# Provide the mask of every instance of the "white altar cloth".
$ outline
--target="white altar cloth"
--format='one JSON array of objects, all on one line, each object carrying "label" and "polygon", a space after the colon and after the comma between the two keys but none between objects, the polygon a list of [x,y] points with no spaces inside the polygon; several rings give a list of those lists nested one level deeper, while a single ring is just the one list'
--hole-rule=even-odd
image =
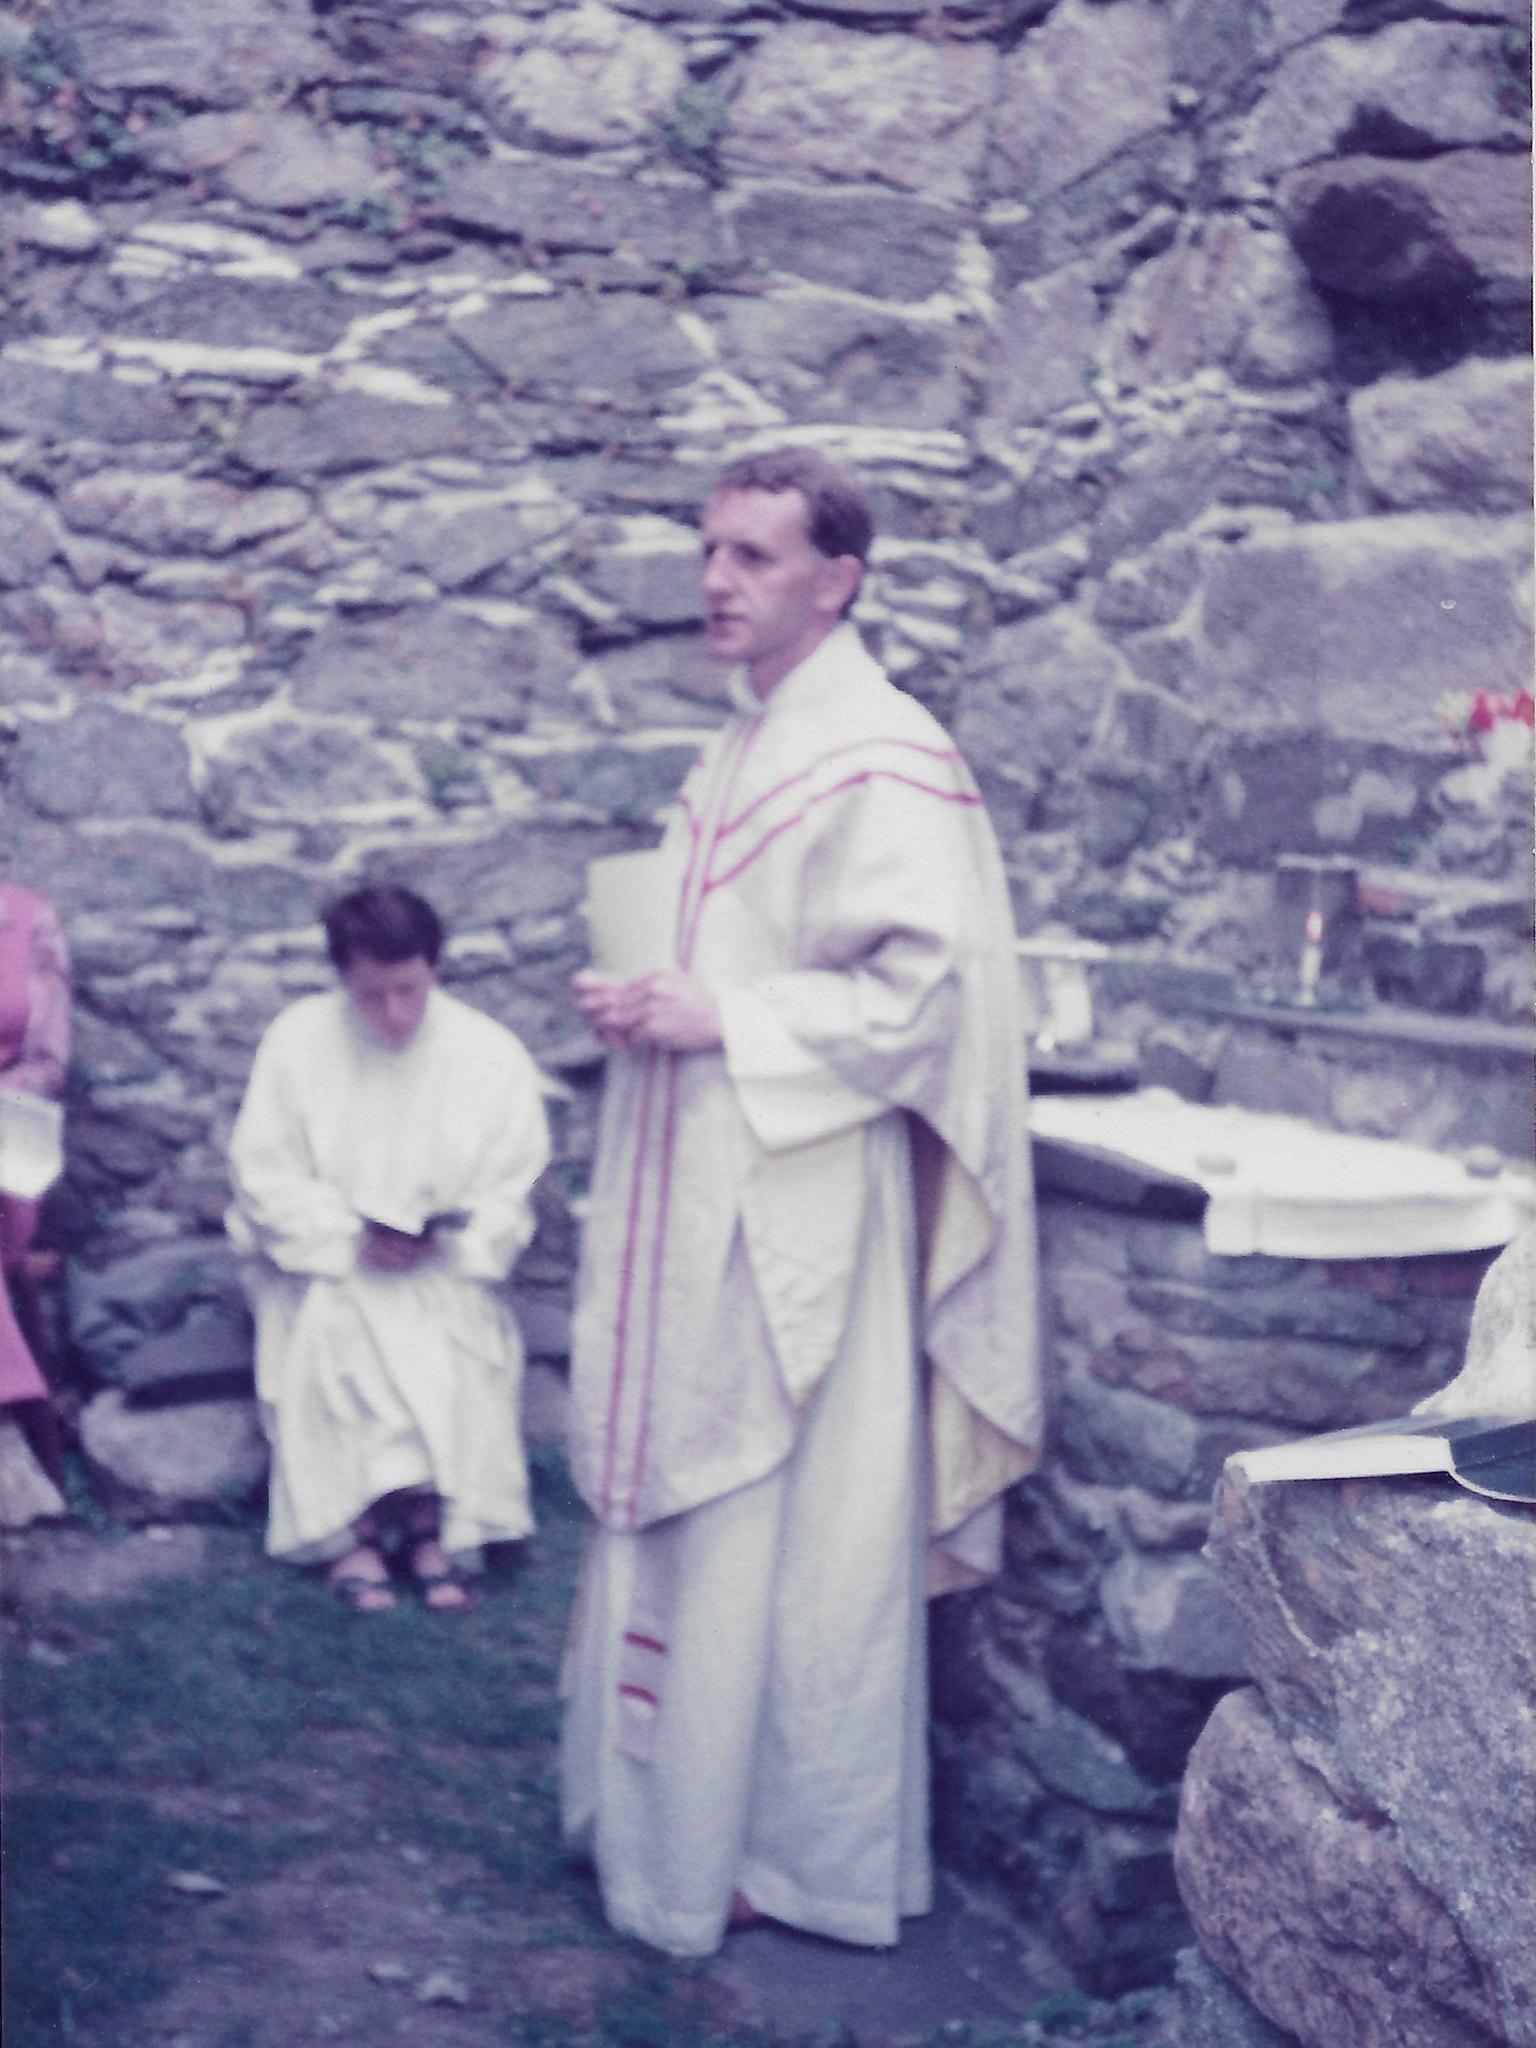
[{"label": "white altar cloth", "polygon": [[1117,1096],[1059,1095],[1036,1098],[1029,1106],[1033,1137],[1119,1158],[1204,1190],[1208,1198],[1203,1220],[1206,1247],[1214,1254],[1346,1259],[1400,1257],[1484,1249],[1506,1244],[1536,1212],[1536,1173],[1508,1162],[1493,1173],[1473,1173],[1459,1156],[1396,1140],[1337,1133],[1292,1116],[1188,1103],[1162,1089]]}]

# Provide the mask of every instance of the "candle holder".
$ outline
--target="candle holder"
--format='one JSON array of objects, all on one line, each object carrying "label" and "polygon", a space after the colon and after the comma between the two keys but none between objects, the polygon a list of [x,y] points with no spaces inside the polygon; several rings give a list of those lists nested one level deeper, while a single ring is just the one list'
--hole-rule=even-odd
[{"label": "candle holder", "polygon": [[1358,1004],[1361,973],[1361,924],[1355,863],[1335,858],[1287,855],[1276,862],[1271,985],[1274,1000],[1298,1008],[1350,1008]]}]

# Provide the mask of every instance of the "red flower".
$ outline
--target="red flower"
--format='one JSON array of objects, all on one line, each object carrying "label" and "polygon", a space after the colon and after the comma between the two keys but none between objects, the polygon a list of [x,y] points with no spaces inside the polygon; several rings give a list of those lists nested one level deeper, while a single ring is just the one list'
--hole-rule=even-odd
[{"label": "red flower", "polygon": [[1473,735],[1492,731],[1496,724],[1506,720],[1536,726],[1536,700],[1529,691],[1523,689],[1506,697],[1484,689],[1474,692],[1466,722],[1466,731]]}]

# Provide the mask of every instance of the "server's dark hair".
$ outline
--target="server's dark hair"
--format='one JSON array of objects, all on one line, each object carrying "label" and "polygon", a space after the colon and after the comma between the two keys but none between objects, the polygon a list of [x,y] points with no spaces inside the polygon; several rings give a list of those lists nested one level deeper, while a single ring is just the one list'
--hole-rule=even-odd
[{"label": "server's dark hair", "polygon": [[443,924],[432,906],[418,894],[394,883],[373,883],[355,890],[334,901],[322,914],[329,956],[338,973],[344,973],[357,958],[364,957],[390,965],[418,958],[435,968],[440,958],[444,940]]},{"label": "server's dark hair", "polygon": [[808,538],[818,551],[829,557],[852,556],[867,564],[874,533],[873,511],[863,485],[852,472],[810,449],[784,448],[742,455],[725,466],[711,485],[714,492],[754,489],[775,493],[798,490],[806,502]]}]

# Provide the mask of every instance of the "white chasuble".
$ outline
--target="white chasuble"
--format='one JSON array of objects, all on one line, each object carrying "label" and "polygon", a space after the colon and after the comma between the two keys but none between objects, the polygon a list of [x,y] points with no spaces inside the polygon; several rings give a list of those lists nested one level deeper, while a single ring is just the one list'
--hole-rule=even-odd
[{"label": "white chasuble", "polygon": [[[1011,916],[999,854],[972,778],[942,727],[891,683],[844,625],[759,704],[742,709],[708,745],[685,785],[662,851],[674,893],[675,958],[718,998],[725,1049],[708,1054],[616,1053],[610,1059],[579,1287],[573,1362],[573,1448],[578,1483],[599,1521],[616,1529],[640,1529],[762,1477],[789,1455],[805,1404],[834,1356],[846,1319],[863,1211],[867,1125],[899,1111],[912,1127],[923,1252],[921,1350],[933,1374],[929,1398],[931,1528],[941,1547],[1036,1461],[1040,1430],[1033,1208],[1027,1149],[1024,1047]],[[731,1271],[749,1271],[770,1347],[733,1337],[748,1319],[720,1311]],[[971,1575],[963,1553],[937,1565],[941,1583]]]}]

